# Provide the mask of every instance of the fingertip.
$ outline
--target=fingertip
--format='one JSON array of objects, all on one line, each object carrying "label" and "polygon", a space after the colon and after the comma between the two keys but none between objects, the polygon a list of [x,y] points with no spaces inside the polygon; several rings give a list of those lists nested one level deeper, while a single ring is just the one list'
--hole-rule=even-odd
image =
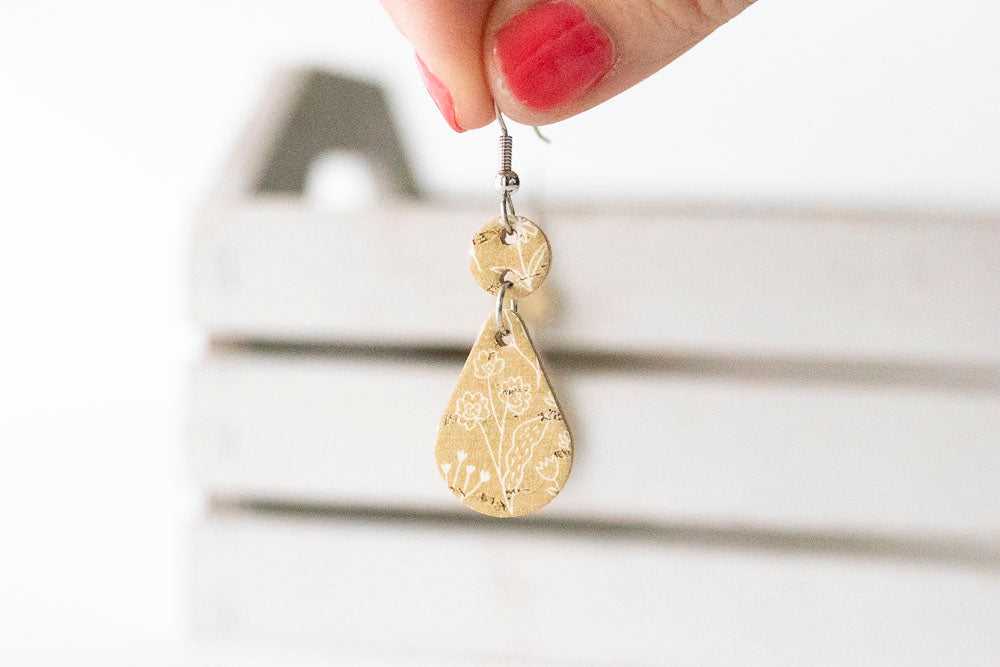
[{"label": "fingertip", "polygon": [[614,57],[614,48],[607,32],[579,6],[566,0],[552,0],[532,6],[515,15],[494,34],[492,55],[510,95],[527,108],[542,112],[554,109],[579,96],[597,84],[611,68]]},{"label": "fingertip", "polygon": [[416,56],[416,68],[431,98],[449,127],[459,133],[488,123],[487,109],[492,109],[492,100],[482,65],[481,49],[485,23],[495,0],[436,0],[430,3],[423,0],[380,0],[397,27],[409,42]]},{"label": "fingertip", "polygon": [[613,97],[649,76],[682,54],[749,4],[752,0],[650,0],[646,2],[624,2],[604,0],[497,0],[488,20],[482,51],[488,83],[493,96],[505,114],[523,124],[544,125],[573,116]]},{"label": "fingertip", "polygon": [[487,125],[495,119],[493,100],[484,84],[476,87],[472,90],[464,89],[460,86],[457,91],[453,91],[434,71],[415,50],[414,57],[419,75],[429,95],[445,121],[452,130],[461,133]]},{"label": "fingertip", "polygon": [[537,125],[550,123],[575,114],[602,100],[586,104],[581,103],[588,93],[598,87],[615,65],[616,49],[609,32],[595,16],[576,3],[568,0],[548,0],[524,7],[522,3],[499,2],[489,24],[490,30],[484,43],[484,60],[493,96],[504,113],[519,122]]},{"label": "fingertip", "polygon": [[438,76],[434,74],[417,52],[414,50],[414,57],[419,74],[429,95],[448,125],[455,131],[460,133],[465,131],[458,121],[454,100],[450,90],[444,84]]}]

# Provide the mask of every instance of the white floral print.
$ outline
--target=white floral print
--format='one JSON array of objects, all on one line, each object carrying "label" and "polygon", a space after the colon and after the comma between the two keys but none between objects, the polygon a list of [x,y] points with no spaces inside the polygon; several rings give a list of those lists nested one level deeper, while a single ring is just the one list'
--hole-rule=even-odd
[{"label": "white floral print", "polygon": [[550,455],[537,464],[535,467],[536,472],[541,478],[551,482],[555,481],[559,468],[559,459],[554,455]]},{"label": "white floral print", "polygon": [[569,435],[566,431],[559,433],[558,439],[558,443],[561,448],[568,451],[572,450],[571,440]]},{"label": "white floral print", "polygon": [[522,243],[526,242],[531,238],[538,234],[538,227],[534,224],[526,219],[522,218],[517,218],[513,226],[515,234],[517,238],[517,242]]},{"label": "white floral print", "polygon": [[455,412],[458,423],[466,429],[471,430],[475,427],[478,422],[482,422],[488,419],[490,415],[489,404],[488,398],[481,393],[465,391],[461,398],[456,401],[455,408]]},{"label": "white floral print", "polygon": [[511,313],[507,318],[514,340],[499,346],[495,340],[495,324],[492,319],[487,322],[466,367],[459,389],[453,395],[451,409],[442,418],[441,427],[447,435],[438,441],[439,471],[450,489],[468,506],[494,516],[523,514],[531,506],[538,507],[559,492],[572,465],[571,437],[534,354],[521,321]]},{"label": "white floral print", "polygon": [[521,415],[530,407],[531,399],[531,388],[529,384],[523,381],[520,376],[513,376],[505,379],[500,383],[498,391],[498,398],[512,414]]},{"label": "white floral print", "polygon": [[489,350],[480,350],[474,362],[474,373],[476,378],[489,378],[499,373],[503,370],[505,363],[503,359],[495,351]]}]

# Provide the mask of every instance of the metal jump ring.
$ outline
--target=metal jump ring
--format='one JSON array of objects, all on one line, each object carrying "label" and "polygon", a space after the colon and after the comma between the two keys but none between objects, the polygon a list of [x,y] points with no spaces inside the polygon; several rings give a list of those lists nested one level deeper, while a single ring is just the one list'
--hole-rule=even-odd
[{"label": "metal jump ring", "polygon": [[506,234],[514,234],[514,229],[511,220],[511,218],[517,217],[510,193],[505,191],[502,196],[501,206],[502,214],[502,220]]},{"label": "metal jump ring", "polygon": [[[514,284],[507,280],[503,280],[497,293],[495,317],[498,335],[505,336],[510,334],[510,329],[504,326],[503,317],[503,308],[507,290]],[[510,302],[510,311],[517,314],[517,300],[511,297]]]}]

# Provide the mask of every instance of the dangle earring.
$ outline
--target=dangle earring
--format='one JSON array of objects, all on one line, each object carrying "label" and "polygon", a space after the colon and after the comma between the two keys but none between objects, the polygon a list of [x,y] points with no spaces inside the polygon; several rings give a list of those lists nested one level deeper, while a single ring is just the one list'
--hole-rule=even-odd
[{"label": "dangle earring", "polygon": [[570,433],[524,324],[517,312],[517,300],[537,290],[548,274],[551,264],[551,251],[546,237],[535,223],[515,213],[512,197],[519,187],[518,175],[511,169],[512,140],[498,107],[495,113],[502,132],[499,141],[500,169],[494,182],[501,196],[501,214],[481,228],[471,241],[469,264],[473,277],[482,288],[496,297],[495,312],[486,319],[468,358],[438,428],[435,452],[438,468],[446,484],[465,506],[489,516],[508,517],[529,514],[546,505],[564,486],[572,465],[572,443]]}]

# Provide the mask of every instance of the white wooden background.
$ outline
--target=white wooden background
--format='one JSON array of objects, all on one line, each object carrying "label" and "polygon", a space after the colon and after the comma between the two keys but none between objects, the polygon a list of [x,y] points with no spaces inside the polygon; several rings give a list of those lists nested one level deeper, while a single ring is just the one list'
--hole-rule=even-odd
[{"label": "white wooden background", "polygon": [[854,556],[757,551],[617,532],[546,526],[499,531],[489,524],[447,526],[395,517],[391,520],[271,515],[257,518],[221,513],[198,527],[195,534],[198,623],[212,636],[269,637],[291,646],[330,645],[342,651],[389,650],[410,658],[467,655],[470,662],[631,665],[636,664],[988,664],[1000,649],[1000,578],[980,569]]},{"label": "white wooden background", "polygon": [[[433,203],[398,205],[347,216],[309,212],[286,199],[260,198],[249,204],[222,202],[201,212],[193,263],[196,313],[217,342],[192,373],[191,448],[196,479],[219,506],[197,529],[198,627],[209,637],[266,637],[279,642],[357,650],[376,645],[434,655],[504,661],[589,660],[600,664],[725,663],[845,663],[987,661],[996,653],[1000,614],[1000,368],[997,364],[1000,224],[989,217],[895,216],[866,212],[686,213],[550,207],[545,213],[555,254],[553,285],[536,310],[538,338],[575,435],[575,470],[567,487],[540,517],[502,527],[469,517],[442,485],[430,455],[433,433],[477,323],[491,312],[492,298],[460,288],[460,237],[468,215]],[[399,599],[420,600],[420,615],[398,605]]]},{"label": "white wooden background", "polygon": [[[735,525],[942,537],[966,537],[997,542],[1000,535],[1000,391],[841,380],[822,375],[804,378],[741,372],[738,365],[721,372],[680,371],[617,359],[606,365],[561,360],[547,364],[575,436],[576,457],[571,483],[542,515],[548,517]],[[192,445],[199,482],[209,491],[223,497],[385,508],[446,511],[457,509],[452,496],[444,490],[428,448],[463,360],[402,358],[372,351],[360,357],[243,353],[222,353],[199,365],[193,379]]]},{"label": "white wooden background", "polygon": [[[1000,266],[1000,220],[995,216],[941,212],[918,215],[897,211],[738,208],[674,210],[668,205],[639,207],[607,203],[586,207],[550,206],[535,215],[553,244],[553,269],[545,285],[547,296],[523,299],[524,308],[550,300],[550,317],[530,329],[544,348],[577,351],[651,353],[686,352],[820,360],[869,361],[997,367],[1000,362]],[[196,223],[193,267],[193,298],[197,321],[216,338],[464,348],[491,306],[490,298],[469,277],[465,258],[473,219],[495,216],[493,199],[455,205],[401,203],[338,215],[310,211],[295,202],[272,196],[234,203],[225,199],[202,210]]]},{"label": "white wooden background", "polygon": [[[587,660],[608,664],[686,661],[845,662],[980,660],[995,649],[1000,557],[1000,409],[1000,272],[1000,219],[970,210],[732,205],[601,204],[518,208],[542,224],[553,244],[553,277],[542,295],[522,300],[538,346],[552,354],[550,370],[575,433],[576,472],[566,490],[538,519],[491,525],[467,516],[439,481],[427,448],[472,334],[493,305],[464,275],[471,214],[495,208],[475,201],[459,205],[401,197],[324,212],[308,199],[266,189],[272,162],[296,169],[313,157],[306,148],[283,154],[279,138],[330,124],[324,146],[368,130],[333,117],[303,119],[298,94],[315,108],[321,78],[279,74],[213,198],[198,212],[193,240],[192,290],[196,320],[216,343],[194,370],[191,403],[191,449],[196,480],[217,507],[202,524],[196,544],[198,628],[208,637],[253,638],[356,650],[375,645],[474,659]],[[913,566],[973,579],[940,597],[931,576],[912,576]],[[338,173],[313,172],[312,186],[327,178],[332,194],[346,186]],[[975,620],[924,632],[943,616]],[[419,618],[397,603],[400,596],[421,602]],[[712,570],[713,552],[734,551]],[[746,622],[751,608],[768,632]],[[332,97],[322,107],[361,103]],[[727,594],[747,601],[746,611],[728,602]],[[684,614],[698,599],[706,614]],[[390,170],[373,174],[384,190]],[[285,559],[303,566],[291,577]],[[301,551],[323,555],[303,563]]]},{"label": "white wooden background", "polygon": [[[495,142],[493,131],[454,136],[447,130],[410,67],[411,54],[375,3],[342,3],[323,0],[148,3],[96,0],[85,3],[7,3],[0,26],[0,138],[3,211],[0,217],[0,279],[5,327],[0,328],[0,436],[5,458],[0,470],[0,505],[6,533],[0,570],[0,645],[5,663],[28,665],[328,665],[336,650],[240,637],[192,640],[188,615],[189,524],[200,511],[201,490],[193,489],[184,463],[185,372],[204,335],[190,326],[186,255],[191,212],[204,200],[275,65],[315,62],[373,77],[390,87],[418,172],[431,191],[450,201],[488,189]],[[595,199],[850,203],[995,213],[1000,198],[996,117],[1000,52],[992,46],[999,5],[981,0],[950,3],[848,0],[831,6],[785,0],[761,0],[751,11],[651,81],[585,117],[547,129],[555,144],[546,147],[518,130],[518,164],[533,211],[551,203]],[[966,641],[989,610],[913,624],[931,637],[953,629],[965,663],[996,664],[996,651],[983,641]],[[442,664],[444,657],[367,650],[341,653],[342,664],[397,664],[401,656],[418,663]],[[294,557],[302,542],[286,541]]]}]

